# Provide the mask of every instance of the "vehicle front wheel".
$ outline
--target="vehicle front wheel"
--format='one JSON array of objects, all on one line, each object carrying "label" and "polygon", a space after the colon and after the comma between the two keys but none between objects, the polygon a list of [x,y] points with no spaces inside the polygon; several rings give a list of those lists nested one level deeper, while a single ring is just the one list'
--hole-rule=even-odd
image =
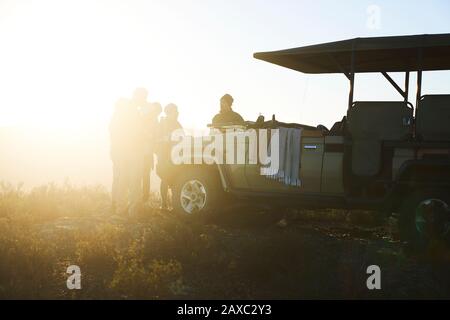
[{"label": "vehicle front wheel", "polygon": [[450,198],[448,192],[437,190],[429,190],[416,193],[407,198],[405,201],[400,214],[399,226],[401,238],[408,243],[410,249],[417,251],[422,251],[428,248],[431,243],[443,243],[448,246],[450,235]]},{"label": "vehicle front wheel", "polygon": [[177,178],[173,188],[173,207],[176,213],[186,216],[194,216],[212,213],[219,209],[218,207],[219,197],[221,190],[220,180],[217,173],[211,170],[193,169],[189,169]]}]

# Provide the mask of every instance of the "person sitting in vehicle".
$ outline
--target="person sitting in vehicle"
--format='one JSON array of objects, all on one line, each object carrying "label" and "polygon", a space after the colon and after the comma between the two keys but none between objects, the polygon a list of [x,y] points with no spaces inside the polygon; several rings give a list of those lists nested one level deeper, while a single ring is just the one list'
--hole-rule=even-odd
[{"label": "person sitting in vehicle", "polygon": [[234,99],[230,94],[225,94],[220,100],[220,112],[212,118],[212,126],[231,125],[244,125],[244,120],[241,115],[237,113],[232,110],[232,106]]}]

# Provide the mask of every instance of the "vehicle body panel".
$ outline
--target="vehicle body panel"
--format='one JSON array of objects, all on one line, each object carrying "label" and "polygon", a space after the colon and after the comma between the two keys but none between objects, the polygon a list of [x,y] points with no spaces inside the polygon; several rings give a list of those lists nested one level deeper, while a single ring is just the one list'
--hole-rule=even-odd
[{"label": "vehicle body panel", "polygon": [[343,195],[344,193],[343,179],[344,157],[344,136],[325,136],[325,149],[323,163],[322,177],[321,188],[321,192],[328,194]]},{"label": "vehicle body panel", "polygon": [[[225,190],[239,197],[253,198],[286,204],[291,203],[301,207],[357,208],[367,209],[382,208],[387,212],[395,211],[401,201],[410,190],[424,188],[445,188],[450,191],[450,95],[421,95],[422,72],[434,70],[450,70],[450,34],[390,37],[360,38],[279,51],[256,53],[255,58],[305,73],[341,73],[349,79],[350,87],[347,114],[333,133],[314,127],[294,124],[308,129],[302,130],[300,168],[299,175],[301,187],[292,187],[261,174],[259,164],[218,164]],[[380,72],[402,96],[401,101],[353,101],[355,74],[364,72]],[[409,101],[410,72],[417,72],[417,89],[415,107]],[[405,72],[404,89],[389,76],[388,72]],[[271,125],[274,129],[277,124],[273,115]]]}]

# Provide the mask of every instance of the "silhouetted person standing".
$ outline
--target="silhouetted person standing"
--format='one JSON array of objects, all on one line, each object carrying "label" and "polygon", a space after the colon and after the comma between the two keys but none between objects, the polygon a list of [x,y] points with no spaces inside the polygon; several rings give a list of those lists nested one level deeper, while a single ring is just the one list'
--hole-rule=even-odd
[{"label": "silhouetted person standing", "polygon": [[113,203],[120,214],[126,211],[130,216],[134,216],[139,212],[141,197],[141,186],[144,155],[144,140],[143,120],[139,113],[138,108],[145,105],[147,97],[147,91],[143,88],[138,88],[135,91],[131,100],[124,99],[120,99],[116,105],[116,110],[112,118],[110,126],[111,148],[111,158],[113,162],[113,189],[112,191]]},{"label": "silhouetted person standing", "polygon": [[220,112],[212,118],[212,123],[214,126],[227,125],[237,125],[244,124],[244,120],[241,115],[237,113],[232,110],[232,105],[234,100],[232,96],[226,93],[220,100]]},{"label": "silhouetted person standing", "polygon": [[144,122],[140,113],[138,111],[146,106],[148,93],[145,88],[136,88],[133,94],[133,97],[130,102],[130,108],[131,118],[128,129],[130,133],[130,141],[131,151],[129,159],[129,167],[128,169],[130,174],[129,191],[129,208],[128,212],[130,216],[136,216],[139,212],[141,208],[142,194],[142,175],[144,164],[145,136]]},{"label": "silhouetted person standing", "polygon": [[171,159],[171,149],[174,143],[171,139],[171,136],[174,131],[178,129],[182,129],[181,125],[178,121],[178,109],[176,105],[171,103],[164,108],[165,117],[161,119],[159,127],[159,135],[160,133],[158,152],[157,174],[161,179],[160,191],[161,197],[161,209],[168,209],[168,190],[173,181],[174,165]]},{"label": "silhouetted person standing", "polygon": [[162,111],[162,106],[158,103],[148,103],[146,110],[143,115],[145,137],[144,156],[143,173],[142,182],[143,200],[144,204],[149,199],[151,182],[151,172],[154,168],[155,142],[156,144],[158,125],[159,127],[158,117]]}]

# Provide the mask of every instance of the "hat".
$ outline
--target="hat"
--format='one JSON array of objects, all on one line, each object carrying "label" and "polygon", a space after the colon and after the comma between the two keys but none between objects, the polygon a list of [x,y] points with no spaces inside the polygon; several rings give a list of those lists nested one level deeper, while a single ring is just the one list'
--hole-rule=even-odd
[{"label": "hat", "polygon": [[225,95],[221,97],[221,101],[225,101],[226,102],[230,105],[232,104],[234,100],[232,96],[229,94],[225,94]]}]

